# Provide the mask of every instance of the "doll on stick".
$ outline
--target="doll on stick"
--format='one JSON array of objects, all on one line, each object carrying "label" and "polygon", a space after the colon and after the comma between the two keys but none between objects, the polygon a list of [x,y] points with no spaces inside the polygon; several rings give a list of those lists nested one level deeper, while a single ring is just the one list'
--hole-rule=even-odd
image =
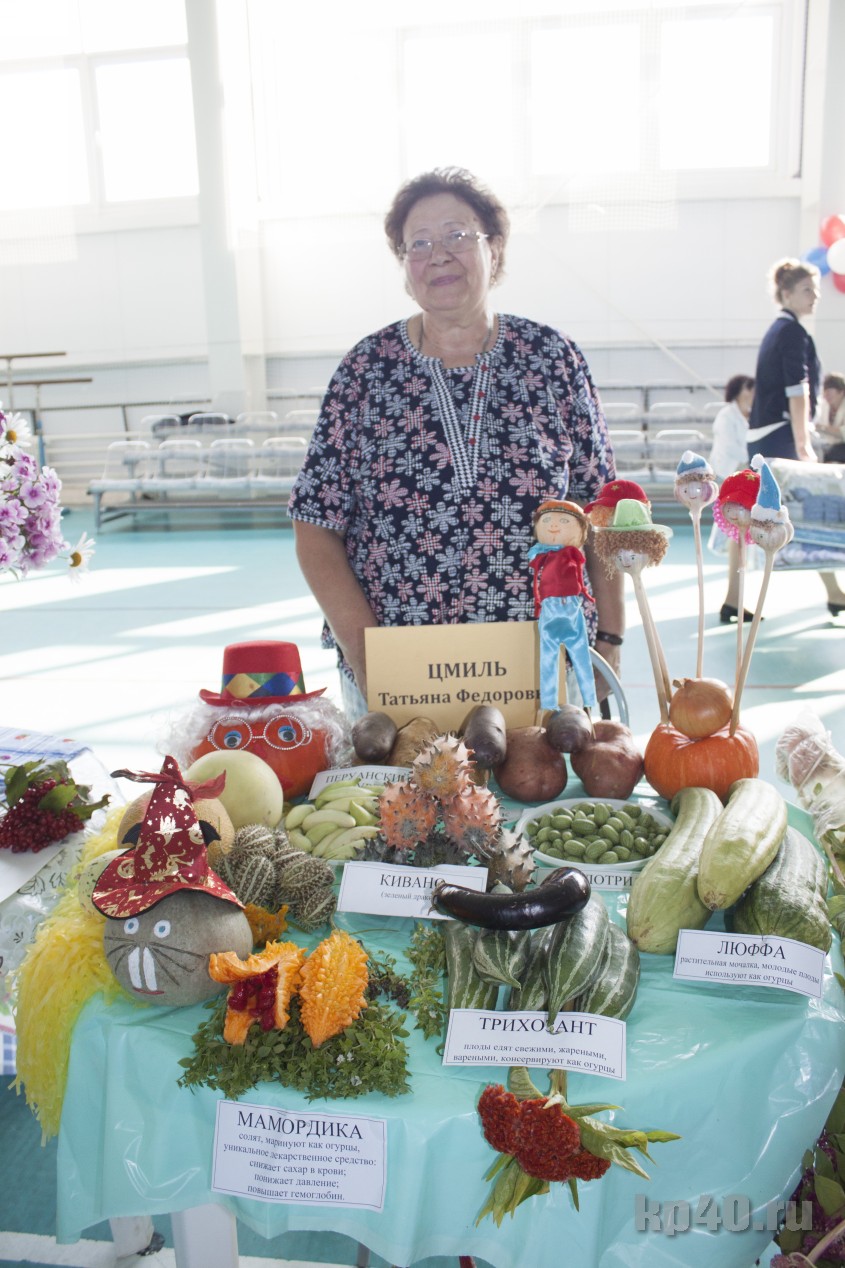
[{"label": "doll on stick", "polygon": [[534,574],[534,615],[537,620],[540,640],[540,706],[542,710],[557,710],[559,706],[559,661],[561,647],[565,648],[571,661],[584,706],[589,709],[597,705],[588,634],[581,597],[588,594],[582,577],[585,559],[582,549],[589,530],[589,523],[581,507],[567,500],[546,500],[538,507],[533,518],[536,542],[529,552],[529,561]]}]

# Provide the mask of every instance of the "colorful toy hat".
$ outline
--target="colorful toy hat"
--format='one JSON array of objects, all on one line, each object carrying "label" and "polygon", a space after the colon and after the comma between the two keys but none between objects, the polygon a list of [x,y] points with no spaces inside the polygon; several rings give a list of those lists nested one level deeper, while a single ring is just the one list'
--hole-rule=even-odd
[{"label": "colorful toy hat", "polygon": [[205,703],[215,706],[237,705],[242,707],[252,705],[261,707],[270,704],[292,705],[323,695],[325,688],[312,692],[306,692],[299,651],[294,643],[268,640],[257,640],[232,644],[224,648],[222,682],[220,693],[200,689],[199,696]]},{"label": "colorful toy hat", "polygon": [[612,522],[597,531],[606,532],[627,532],[640,531],[660,533],[667,538],[673,536],[672,529],[667,526],[654,524],[651,519],[649,508],[641,502],[635,499],[621,499],[616,506]]},{"label": "colorful toy hat", "polygon": [[759,472],[760,482],[756,500],[752,508],[752,515],[757,520],[767,520],[775,522],[782,522],[788,519],[788,514],[782,506],[780,489],[769,466],[761,455],[757,454],[752,459],[752,467]]},{"label": "colorful toy hat", "polygon": [[760,475],[748,467],[727,477],[721,484],[719,494],[719,500],[721,504],[734,503],[744,507],[750,511],[756,500],[760,484]]},{"label": "colorful toy hat", "polygon": [[112,774],[141,782],[152,782],[154,786],[140,829],[137,845],[110,862],[99,877],[92,895],[93,905],[106,916],[119,919],[139,915],[178,890],[196,890],[242,907],[241,902],[208,865],[206,844],[193,805],[193,799],[217,797],[225,784],[225,774],[200,785],[186,782],[174,758],[166,756],[160,774],[119,770]]},{"label": "colorful toy hat", "polygon": [[705,477],[713,474],[712,468],[705,458],[690,450],[685,450],[677,467],[676,475],[681,476],[695,475],[699,477]]},{"label": "colorful toy hat", "polygon": [[635,500],[649,505],[649,500],[643,488],[636,482],[622,479],[618,479],[604,485],[601,489],[596,499],[584,506],[584,510],[587,514],[596,507],[615,508],[621,499]]}]

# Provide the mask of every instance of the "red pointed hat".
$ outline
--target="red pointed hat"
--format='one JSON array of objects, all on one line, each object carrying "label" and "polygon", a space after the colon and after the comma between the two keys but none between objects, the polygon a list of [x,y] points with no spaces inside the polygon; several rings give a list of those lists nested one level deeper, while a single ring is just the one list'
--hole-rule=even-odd
[{"label": "red pointed hat", "polygon": [[164,898],[180,890],[196,890],[242,907],[242,903],[208,865],[206,844],[193,805],[193,798],[215,798],[225,785],[225,773],[203,784],[187,783],[175,760],[166,756],[160,774],[119,770],[112,774],[141,782],[151,782],[155,785],[144,815],[137,844],[107,865],[97,881],[92,897],[93,905],[106,916],[119,919],[134,916],[148,910]]},{"label": "red pointed hat", "polygon": [[257,640],[232,644],[224,648],[222,682],[220,693],[200,689],[199,696],[205,703],[215,706],[235,705],[242,707],[253,705],[259,707],[271,704],[291,705],[315,698],[323,694],[326,688],[306,693],[299,651],[294,643],[266,640]]},{"label": "red pointed hat", "polygon": [[619,479],[604,485],[595,500],[585,505],[583,509],[587,514],[596,506],[614,509],[621,499],[635,500],[648,504],[649,500],[644,490],[638,483],[629,480]]},{"label": "red pointed hat", "polygon": [[755,504],[760,486],[760,476],[758,472],[749,468],[745,468],[725,478],[720,486],[718,502],[722,504],[729,503],[735,503],[750,511]]}]

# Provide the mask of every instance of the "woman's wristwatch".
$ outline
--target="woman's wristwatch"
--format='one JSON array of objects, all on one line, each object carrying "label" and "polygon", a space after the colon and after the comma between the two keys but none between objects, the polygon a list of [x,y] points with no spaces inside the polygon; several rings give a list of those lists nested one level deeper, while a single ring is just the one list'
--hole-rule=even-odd
[{"label": "woman's wristwatch", "polygon": [[603,642],[611,646],[621,646],[624,641],[623,637],[619,635],[598,630],[596,633],[596,642]]}]

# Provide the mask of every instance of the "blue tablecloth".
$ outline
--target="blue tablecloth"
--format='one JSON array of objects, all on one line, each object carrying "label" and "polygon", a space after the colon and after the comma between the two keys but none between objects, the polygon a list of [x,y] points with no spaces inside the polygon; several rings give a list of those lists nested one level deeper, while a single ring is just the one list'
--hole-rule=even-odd
[{"label": "blue tablecloth", "polygon": [[[627,1081],[570,1074],[571,1102],[613,1101],[625,1107],[612,1116],[617,1125],[678,1132],[682,1140],[654,1147],[649,1183],[614,1166],[604,1179],[581,1186],[581,1211],[575,1212],[566,1185],[526,1203],[499,1228],[487,1217],[477,1229],[474,1220],[487,1195],[482,1176],[495,1157],[480,1132],[475,1103],[485,1083],[505,1081],[505,1068],[441,1066],[435,1043],[413,1033],[409,1041],[412,1093],[392,1099],[373,1095],[352,1100],[315,1102],[276,1084],[261,1084],[243,1100],[313,1114],[315,1109],[385,1118],[388,1124],[388,1178],[385,1209],[380,1213],[222,1197],[209,1189],[217,1092],[179,1089],[179,1059],[192,1052],[191,1035],[206,1014],[202,1008],[170,1009],[90,1001],[75,1029],[58,1154],[58,1240],[72,1241],[105,1217],[174,1212],[215,1200],[230,1208],[243,1223],[267,1238],[291,1230],[332,1231],[348,1235],[396,1264],[408,1265],[426,1256],[475,1254],[498,1268],[559,1268],[563,1262],[583,1268],[745,1268],[771,1243],[771,1232],[711,1233],[701,1226],[673,1238],[635,1228],[636,1196],[656,1202],[689,1201],[694,1212],[702,1194],[747,1196],[759,1220],[766,1202],[787,1198],[798,1176],[802,1154],[816,1139],[845,1074],[845,996],[833,973],[843,971],[838,939],[828,960],[823,997],[817,1001],[778,990],[685,983],[672,979],[673,957],[643,956],[640,992],[628,1022]],[[406,938],[402,921],[346,916],[339,918],[372,948],[399,956]],[[607,894],[613,918],[622,924],[626,897]],[[789,818],[807,831],[808,818],[791,809]],[[542,1071],[534,1079],[545,1090]]]}]

